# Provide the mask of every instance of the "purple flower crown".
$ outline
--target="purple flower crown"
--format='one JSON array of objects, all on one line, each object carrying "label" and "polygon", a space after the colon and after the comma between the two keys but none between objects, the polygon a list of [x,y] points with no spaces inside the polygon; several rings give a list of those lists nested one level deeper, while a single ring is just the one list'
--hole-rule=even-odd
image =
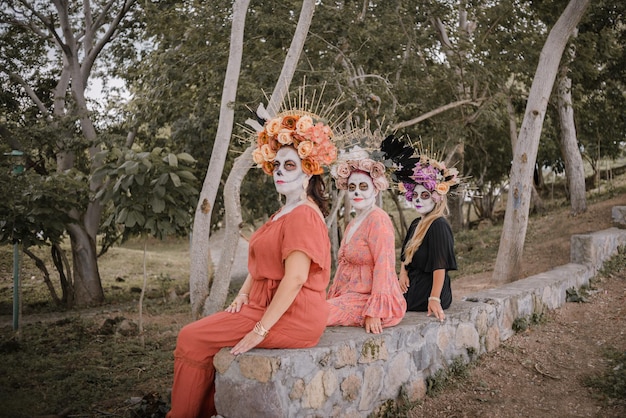
[{"label": "purple flower crown", "polygon": [[432,197],[435,202],[441,201],[442,197],[460,184],[459,171],[455,168],[447,168],[444,162],[428,156],[424,152],[420,152],[416,155],[413,148],[391,134],[381,143],[381,151],[385,157],[391,160],[395,171],[393,178],[397,181],[400,192],[405,194],[406,200],[410,202],[414,199],[415,186],[419,184],[432,193]]}]

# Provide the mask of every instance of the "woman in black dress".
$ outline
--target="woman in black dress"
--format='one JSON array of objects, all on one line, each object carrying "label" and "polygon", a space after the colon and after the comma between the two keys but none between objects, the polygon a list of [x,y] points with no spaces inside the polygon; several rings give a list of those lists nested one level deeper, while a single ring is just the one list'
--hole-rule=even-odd
[{"label": "woman in black dress", "polygon": [[426,311],[442,321],[446,318],[443,310],[450,306],[452,299],[449,271],[457,269],[454,247],[454,240],[451,228],[445,217],[449,212],[447,201],[447,196],[450,190],[457,187],[460,181],[456,168],[446,168],[445,164],[422,153],[414,154],[413,148],[405,145],[402,141],[390,136],[385,139],[381,145],[381,150],[397,169],[394,174],[394,178],[398,183],[399,188],[418,213],[418,217],[411,225],[404,240],[401,256],[401,268],[399,276],[399,282],[407,303],[407,311]]},{"label": "woman in black dress", "polygon": [[411,200],[421,216],[413,221],[408,231],[403,244],[401,257],[400,286],[405,295],[408,311],[426,311],[442,321],[446,318],[443,310],[448,308],[452,301],[452,293],[448,271],[457,269],[454,248],[454,240],[451,228],[445,217],[448,211],[446,195],[441,196],[439,201],[435,203],[431,192],[418,183],[415,187],[416,196]]}]

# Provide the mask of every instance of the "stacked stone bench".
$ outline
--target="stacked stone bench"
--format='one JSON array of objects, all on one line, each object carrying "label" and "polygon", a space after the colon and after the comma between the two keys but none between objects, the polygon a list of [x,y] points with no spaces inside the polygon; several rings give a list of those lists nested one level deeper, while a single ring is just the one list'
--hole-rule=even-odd
[{"label": "stacked stone bench", "polygon": [[567,291],[588,284],[606,260],[616,253],[621,246],[626,246],[626,230],[616,227],[590,234],[576,235],[571,238],[571,263],[503,286],[471,294],[462,301],[455,301],[446,312],[447,320],[442,323],[421,313],[409,312],[399,325],[384,330],[382,334],[366,334],[362,328],[328,327],[317,347],[305,349],[254,350],[234,358],[225,348],[215,356],[216,378],[216,407],[224,418],[263,417],[365,417],[378,412],[389,402],[402,398],[410,402],[418,400],[425,395],[429,377],[456,361],[468,363],[482,354],[493,350],[514,333],[514,321],[560,307],[565,303]]}]

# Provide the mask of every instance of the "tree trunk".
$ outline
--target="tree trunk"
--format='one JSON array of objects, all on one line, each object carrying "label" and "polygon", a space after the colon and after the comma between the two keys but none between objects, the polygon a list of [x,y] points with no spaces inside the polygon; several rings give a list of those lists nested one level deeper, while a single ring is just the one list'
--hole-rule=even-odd
[{"label": "tree trunk", "polygon": [[[247,10],[250,0],[236,0],[233,5],[233,15],[231,33],[229,57],[222,95],[219,120],[216,136],[207,172],[200,195],[194,218],[192,234],[190,272],[190,298],[194,319],[200,316],[208,294],[210,275],[212,271],[209,243],[212,211],[218,191],[229,146],[234,122],[234,108],[231,104],[235,103],[243,51],[243,42]],[[226,295],[228,288],[227,284],[225,294],[220,283],[218,292]],[[219,281],[229,283],[230,275],[227,279],[222,277]]]},{"label": "tree trunk", "polygon": [[563,13],[550,32],[541,53],[536,73],[531,88],[526,109],[514,155],[511,171],[506,213],[499,249],[492,278],[493,283],[501,284],[516,280],[521,269],[523,250],[528,220],[533,173],[536,161],[539,140],[550,94],[553,87],[562,53],[569,39],[589,4],[589,0],[571,0]]},{"label": "tree trunk", "polygon": [[[509,129],[512,149],[512,153],[514,156],[518,140],[517,134],[516,117],[510,94],[507,97],[507,111],[509,119]],[[541,168],[535,167],[530,184],[531,196],[529,209],[533,210],[537,213],[542,213],[544,205],[541,197],[537,191],[534,180],[535,172],[540,177]],[[539,181],[537,184],[541,184]]]},{"label": "tree trunk", "polygon": [[331,243],[331,266],[337,266],[337,255],[341,240],[339,232],[339,228],[338,213],[341,207],[341,203],[345,199],[342,197],[346,194],[345,190],[333,190],[331,200],[333,203],[329,215],[326,219],[326,224],[329,231],[329,236]]},{"label": "tree trunk", "polygon": [[143,324],[143,302],[147,286],[147,270],[146,266],[147,252],[148,234],[144,234],[143,256],[142,261],[143,279],[141,291],[139,300],[138,305],[138,327],[140,339],[140,343],[143,349],[145,349],[145,340]]},{"label": "tree trunk", "polygon": [[[211,292],[205,302],[203,313],[207,315],[222,309],[226,299],[230,283],[230,274],[240,232],[240,225],[242,221],[240,202],[240,189],[241,183],[246,174],[252,166],[252,154],[253,148],[251,145],[241,156],[237,158],[224,187],[225,208],[226,216],[225,239],[222,253],[211,288]],[[311,24],[315,6],[315,0],[304,0],[302,6],[300,17],[280,75],[267,107],[268,112],[273,116],[277,112],[290,85]]]},{"label": "tree trunk", "polygon": [[[121,20],[135,4],[134,0],[129,1],[112,16],[106,31],[100,32],[102,22],[95,24],[92,18],[91,3],[87,2],[82,3],[84,20],[80,35],[75,36],[70,17],[68,2],[56,0],[52,2],[57,10],[60,29],[60,38],[54,38],[63,54],[63,68],[55,90],[53,113],[58,117],[65,117],[71,108],[72,113],[79,118],[82,134],[88,142],[90,158],[100,150],[97,146],[98,136],[85,95],[93,64],[104,47],[115,35]],[[73,264],[74,296],[68,296],[68,303],[74,300],[77,305],[82,306],[94,305],[104,302],[104,297],[97,262],[96,237],[100,223],[103,208],[99,201],[90,201],[84,214],[72,213],[78,223],[67,226],[71,242]],[[62,148],[57,158],[59,171],[64,171],[74,166],[74,154]],[[65,94],[70,86],[74,102],[70,107]],[[90,181],[90,190],[95,193],[102,183]],[[96,162],[92,160],[91,168],[92,172],[98,167]],[[101,35],[98,40],[96,35]]]},{"label": "tree trunk", "polygon": [[44,281],[49,290],[54,303],[58,306],[62,304],[51,281],[49,273],[44,262],[27,248],[23,248],[22,251],[30,257],[34,261],[36,265],[43,274]]},{"label": "tree trunk", "polygon": [[568,66],[561,69],[558,86],[558,109],[560,125],[560,142],[561,150],[565,165],[565,171],[567,179],[571,209],[570,213],[574,216],[583,213],[587,210],[585,187],[585,177],[583,161],[578,145],[574,120],[574,113],[572,105],[571,88],[571,80],[567,75]]},{"label": "tree trunk", "polygon": [[[463,212],[464,197],[462,193],[463,191],[459,188],[461,195],[448,195],[448,204],[450,212],[448,219],[454,232],[457,232],[463,229],[463,225],[464,221]],[[456,167],[461,172],[463,172],[464,158],[464,142],[459,142],[445,160],[446,167]]]},{"label": "tree trunk", "polygon": [[243,154],[236,158],[224,188],[224,204],[226,209],[225,216],[225,230],[222,254],[219,261],[211,287],[211,291],[203,307],[203,314],[208,315],[223,309],[230,285],[231,272],[236,250],[238,246],[242,221],[240,197],[240,187],[244,177],[252,166],[252,155],[253,147],[249,147]]},{"label": "tree trunk", "polygon": [[76,224],[72,224],[67,226],[71,241],[74,278],[74,288],[75,292],[74,299],[77,306],[89,306],[99,304],[104,301],[104,296],[99,274],[97,263],[95,240],[88,234],[83,226]]},{"label": "tree trunk", "polygon": [[402,205],[398,200],[398,195],[396,195],[394,191],[388,188],[388,192],[391,197],[394,204],[397,210],[398,214],[398,218],[394,224],[396,227],[396,231],[401,240],[403,240],[407,232],[408,226],[404,215],[404,211]]},{"label": "tree trunk", "polygon": [[74,290],[71,267],[66,255],[65,250],[58,244],[53,244],[51,248],[51,256],[54,264],[59,274],[59,278],[62,290],[62,302],[67,306],[73,306],[75,293]]}]

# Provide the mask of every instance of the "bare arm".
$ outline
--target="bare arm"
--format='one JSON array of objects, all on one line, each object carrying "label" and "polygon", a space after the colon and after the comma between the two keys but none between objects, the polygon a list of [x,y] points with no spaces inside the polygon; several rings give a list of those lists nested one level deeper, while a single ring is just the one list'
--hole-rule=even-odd
[{"label": "bare arm", "polygon": [[433,283],[430,295],[428,302],[428,312],[427,316],[433,315],[442,322],[446,318],[441,305],[440,297],[444,282],[445,278],[445,269],[439,269],[434,271],[433,272]]},{"label": "bare arm", "polygon": [[[281,281],[274,296],[260,322],[264,329],[269,330],[292,304],[301,288],[306,281],[308,277],[311,260],[304,252],[298,251],[294,251],[285,259],[285,275]],[[251,330],[246,336],[234,346],[230,353],[235,355],[245,353],[260,343],[264,337]]]},{"label": "bare arm", "polygon": [[225,310],[226,311],[232,313],[239,312],[242,306],[249,303],[249,295],[252,285],[252,278],[250,274],[248,274],[246,279],[240,289],[237,295],[233,301]]}]

